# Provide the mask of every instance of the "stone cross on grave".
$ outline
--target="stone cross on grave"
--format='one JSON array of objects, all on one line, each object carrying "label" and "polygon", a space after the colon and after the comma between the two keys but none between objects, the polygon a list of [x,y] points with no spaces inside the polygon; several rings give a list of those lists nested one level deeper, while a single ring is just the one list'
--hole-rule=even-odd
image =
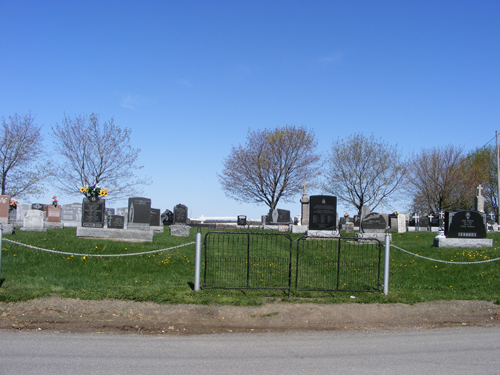
[{"label": "stone cross on grave", "polygon": [[434,217],[435,216],[431,214],[429,215],[428,216],[431,223],[432,221]]},{"label": "stone cross on grave", "polygon": [[418,214],[416,214],[414,215],[415,225],[415,231],[419,231],[419,218],[420,218]]},{"label": "stone cross on grave", "polygon": [[306,187],[309,185],[304,181],[301,185],[303,188],[303,196],[304,196],[308,195],[306,193]]},{"label": "stone cross on grave", "polygon": [[482,196],[481,193],[481,192],[483,188],[480,183],[478,187],[477,186],[478,193],[478,197]]}]

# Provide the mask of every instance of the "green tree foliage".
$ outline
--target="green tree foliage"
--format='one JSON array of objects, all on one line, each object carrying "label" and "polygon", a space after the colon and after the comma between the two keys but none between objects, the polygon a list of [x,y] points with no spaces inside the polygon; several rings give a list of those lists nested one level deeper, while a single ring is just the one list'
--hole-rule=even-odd
[{"label": "green tree foliage", "polygon": [[388,196],[396,197],[407,170],[407,164],[397,146],[392,146],[373,136],[367,137],[360,133],[351,134],[346,140],[339,139],[333,143],[327,161],[327,170],[323,186],[324,191],[333,194],[340,200],[355,207],[360,215],[363,204],[373,209],[382,202],[387,202]]},{"label": "green tree foliage", "polygon": [[222,173],[218,177],[225,195],[240,202],[253,203],[264,203],[274,210],[280,200],[289,201],[300,192],[300,184],[306,181],[312,186],[318,176],[318,169],[320,161],[320,155],[316,153],[317,142],[314,133],[303,126],[299,127],[286,125],[272,130],[267,129],[254,131],[248,131],[246,145],[233,146],[228,157],[224,159]]},{"label": "green tree foliage", "polygon": [[9,119],[2,118],[2,124],[0,138],[0,152],[1,194],[19,198],[30,195],[40,196],[43,191],[43,184],[45,180],[50,174],[50,162],[44,161],[43,140],[41,132],[41,127],[35,123],[35,118],[29,113],[25,115],[20,115],[16,114],[7,118]]},{"label": "green tree foliage", "polygon": [[80,187],[86,185],[100,185],[110,190],[109,201],[130,197],[139,193],[138,187],[149,183],[148,178],[138,178],[134,172],[144,167],[136,165],[141,150],[132,148],[130,144],[130,136],[131,132],[128,128],[122,129],[114,123],[113,118],[101,124],[98,115],[92,113],[89,117],[82,115],[72,118],[65,115],[61,125],[57,124],[52,128],[56,149],[62,157],[55,175],[63,192],[69,195],[80,195]]}]

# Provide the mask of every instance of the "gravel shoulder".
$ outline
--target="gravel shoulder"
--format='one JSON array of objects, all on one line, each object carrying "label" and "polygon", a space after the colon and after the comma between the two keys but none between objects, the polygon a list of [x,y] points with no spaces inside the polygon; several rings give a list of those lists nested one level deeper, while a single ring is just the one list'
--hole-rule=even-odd
[{"label": "gravel shoulder", "polygon": [[85,333],[105,332],[110,333],[163,334],[181,335],[238,332],[274,332],[312,330],[365,330],[425,328],[433,328],[459,326],[474,326],[491,327],[500,325],[500,305],[485,301],[439,301],[420,303],[412,305],[398,304],[367,304],[351,303],[343,304],[283,303],[279,302],[253,307],[155,304],[157,303],[110,300],[94,301],[52,297],[14,303],[0,303],[0,329],[13,331],[39,331]]}]

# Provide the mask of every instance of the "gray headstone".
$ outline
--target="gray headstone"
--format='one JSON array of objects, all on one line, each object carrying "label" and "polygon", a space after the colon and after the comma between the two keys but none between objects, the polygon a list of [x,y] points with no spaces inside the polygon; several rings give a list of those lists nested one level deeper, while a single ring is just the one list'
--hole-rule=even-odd
[{"label": "gray headstone", "polygon": [[372,212],[364,217],[361,221],[361,231],[364,233],[384,233],[387,227],[387,222],[383,215],[378,213]]},{"label": "gray headstone", "polygon": [[128,203],[128,221],[127,228],[131,229],[150,230],[151,203],[151,199],[147,198],[139,197],[135,197],[133,198],[129,198]]},{"label": "gray headstone", "polygon": [[179,204],[174,207],[174,224],[187,224],[188,222],[188,207],[182,204]]},{"label": "gray headstone", "polygon": [[25,212],[23,223],[23,228],[20,230],[27,231],[42,231],[46,230],[44,227],[44,212],[40,210],[29,210]]},{"label": "gray headstone", "polygon": [[290,211],[288,210],[276,209],[270,209],[268,214],[266,218],[266,224],[271,224],[275,225],[284,224],[290,224]]},{"label": "gray headstone", "polygon": [[161,226],[163,225],[161,221],[161,210],[159,209],[151,208],[150,213],[150,226]]},{"label": "gray headstone", "polygon": [[118,215],[109,215],[107,218],[107,227],[111,229],[124,229],[125,220],[124,216]]}]

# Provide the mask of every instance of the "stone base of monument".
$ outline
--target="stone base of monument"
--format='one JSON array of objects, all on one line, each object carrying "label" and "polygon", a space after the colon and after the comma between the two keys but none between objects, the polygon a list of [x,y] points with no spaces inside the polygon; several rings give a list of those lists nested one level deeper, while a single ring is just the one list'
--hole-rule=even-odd
[{"label": "stone base of monument", "polygon": [[[385,243],[385,239],[386,233],[357,233],[356,232],[355,237],[359,242],[367,242],[371,240],[377,240],[382,243]],[[392,234],[389,234],[389,238],[391,242],[392,240]]]},{"label": "stone base of monument", "polygon": [[64,223],[45,222],[44,224],[45,228],[50,229],[63,229],[65,225]]},{"label": "stone base of monument", "polygon": [[134,242],[152,242],[154,234],[153,230],[145,230],[123,229],[114,229],[81,227],[77,227],[76,237],[95,238],[105,239],[117,241]]},{"label": "stone base of monument", "polygon": [[63,223],[65,227],[72,227],[77,228],[82,226],[81,221],[64,221]]},{"label": "stone base of monument", "polygon": [[47,228],[42,228],[26,227],[20,227],[19,230],[22,231],[27,231],[42,232],[46,232],[47,230]]},{"label": "stone base of monument", "polygon": [[294,233],[306,233],[308,229],[308,226],[304,225],[291,225],[291,232]]},{"label": "stone base of monument", "polygon": [[307,230],[305,234],[309,237],[320,238],[339,238],[341,233],[337,230]]},{"label": "stone base of monument", "polygon": [[191,227],[187,225],[170,225],[170,235],[174,236],[178,236],[187,237],[190,235],[190,229]]},{"label": "stone base of monument", "polygon": [[150,230],[151,228],[154,232],[155,233],[163,233],[164,231],[164,227],[162,226],[150,226]]},{"label": "stone base of monument", "polygon": [[448,238],[444,236],[436,236],[433,240],[433,247],[461,247],[474,248],[489,247],[493,247],[493,239],[487,239],[457,238]]},{"label": "stone base of monument", "polygon": [[2,233],[5,234],[11,234],[15,233],[15,226],[12,224],[2,224]]}]

